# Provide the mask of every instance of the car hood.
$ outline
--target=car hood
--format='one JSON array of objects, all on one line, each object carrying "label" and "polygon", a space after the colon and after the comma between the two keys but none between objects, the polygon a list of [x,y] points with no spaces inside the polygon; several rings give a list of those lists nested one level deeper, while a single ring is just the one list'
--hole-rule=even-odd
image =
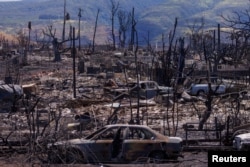
[{"label": "car hood", "polygon": [[170,137],[168,138],[169,142],[174,143],[179,143],[183,141],[182,138],[178,137]]},{"label": "car hood", "polygon": [[242,134],[235,136],[242,139],[250,139],[250,133],[244,133],[246,134]]},{"label": "car hood", "polygon": [[158,86],[159,89],[167,90],[171,89],[170,90],[174,89],[172,87],[160,86]]},{"label": "car hood", "polygon": [[73,144],[76,145],[80,144],[89,143],[89,140],[83,139],[72,139],[70,140],[60,141],[53,143],[55,144],[50,144],[51,146],[54,145],[69,145]]},{"label": "car hood", "polygon": [[167,92],[172,93],[173,89],[172,87],[158,86],[159,90],[164,91],[169,91]]}]

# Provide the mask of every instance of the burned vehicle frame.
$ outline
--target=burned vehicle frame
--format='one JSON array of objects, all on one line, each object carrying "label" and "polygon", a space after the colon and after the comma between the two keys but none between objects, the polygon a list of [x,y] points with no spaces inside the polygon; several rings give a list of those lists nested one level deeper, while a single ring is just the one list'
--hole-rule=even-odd
[{"label": "burned vehicle frame", "polygon": [[158,160],[163,162],[169,160],[176,160],[181,155],[182,147],[182,139],[179,137],[171,137],[165,136],[155,131],[149,127],[145,125],[114,124],[116,125],[107,125],[88,136],[84,138],[75,139],[64,141],[59,141],[52,144],[48,145],[49,150],[48,159],[50,163],[118,163],[132,163],[137,161],[141,158],[154,160]]},{"label": "burned vehicle frame", "polygon": [[104,90],[105,91],[110,93],[118,97],[118,96],[123,95],[130,95],[133,97],[137,97],[139,92],[139,97],[142,99],[149,99],[153,98],[158,95],[166,95],[173,96],[173,93],[174,91],[172,87],[162,86],[158,85],[158,83],[154,81],[150,81],[146,80],[148,81],[140,81],[137,83],[136,81],[132,82],[130,82],[123,87],[117,88],[113,88],[105,87]]}]

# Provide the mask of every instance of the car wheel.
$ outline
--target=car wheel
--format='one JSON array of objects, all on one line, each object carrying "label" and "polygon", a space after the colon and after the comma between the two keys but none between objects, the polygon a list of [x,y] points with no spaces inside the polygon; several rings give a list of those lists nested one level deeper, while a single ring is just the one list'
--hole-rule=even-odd
[{"label": "car wheel", "polygon": [[197,93],[198,96],[202,96],[206,94],[205,93],[203,90],[199,90]]},{"label": "car wheel", "polygon": [[84,158],[81,152],[82,151],[80,151],[76,149],[66,149],[68,150],[63,149],[59,149],[55,147],[49,151],[48,159],[49,163],[54,164],[68,164],[81,163],[85,163]]},{"label": "car wheel", "polygon": [[61,152],[58,148],[54,147],[52,147],[48,152],[48,162],[51,164],[62,164],[63,162],[63,158]]},{"label": "car wheel", "polygon": [[156,159],[156,161],[160,160],[164,160],[166,157],[164,152],[160,151],[156,151],[152,152],[149,156],[149,158],[152,158],[154,162]]},{"label": "car wheel", "polygon": [[65,156],[65,162],[68,164],[83,163],[84,163],[84,158],[80,150],[74,149],[67,149]]}]

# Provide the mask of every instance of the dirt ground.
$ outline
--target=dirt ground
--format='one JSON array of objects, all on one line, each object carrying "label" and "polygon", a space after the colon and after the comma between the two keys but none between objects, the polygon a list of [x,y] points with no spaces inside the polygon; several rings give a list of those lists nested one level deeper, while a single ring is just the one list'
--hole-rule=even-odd
[{"label": "dirt ground", "polygon": [[0,157],[0,166],[3,167],[41,167],[39,166],[45,167],[49,166],[54,167],[60,166],[65,167],[117,167],[115,166],[124,167],[132,167],[130,166],[137,167],[207,167],[207,152],[183,152],[184,158],[180,158],[179,157],[178,162],[170,162],[162,164],[152,163],[144,163],[146,162],[139,164],[92,164],[81,164],[69,165],[71,164],[63,165],[57,165],[34,163],[23,162],[26,158],[22,156],[10,157],[8,158],[4,157]]}]

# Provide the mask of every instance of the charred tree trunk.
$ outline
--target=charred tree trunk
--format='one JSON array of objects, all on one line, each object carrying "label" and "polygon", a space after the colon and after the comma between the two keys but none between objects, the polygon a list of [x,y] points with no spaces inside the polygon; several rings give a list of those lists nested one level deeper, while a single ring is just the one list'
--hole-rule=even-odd
[{"label": "charred tree trunk", "polygon": [[115,50],[116,50],[116,42],[114,28],[115,16],[117,11],[119,7],[119,2],[116,3],[112,0],[110,0],[111,4],[111,30],[113,43],[112,44],[112,49]]},{"label": "charred tree trunk", "polygon": [[136,35],[136,44],[134,52],[135,57],[136,71],[137,87],[137,108],[136,123],[139,124],[140,124],[140,116],[139,118],[140,114],[140,94],[139,90],[140,91],[139,87],[139,83],[140,79],[139,76],[138,63],[137,59],[138,45],[138,35],[136,29],[135,31],[135,26],[134,28],[134,32]]},{"label": "charred tree trunk", "polygon": [[220,32],[220,24],[218,24],[218,42],[217,51],[217,55],[215,55],[214,68],[213,69],[214,73],[217,73],[217,67],[220,59],[221,53],[221,47]]},{"label": "charred tree trunk", "polygon": [[212,111],[212,104],[213,96],[212,98],[213,91],[211,87],[210,71],[211,69],[209,65],[208,66],[209,60],[207,57],[206,49],[205,47],[205,43],[203,43],[204,50],[204,54],[207,65],[207,70],[208,86],[208,90],[207,99],[205,103],[206,109],[206,110],[202,116],[200,121],[199,124],[199,130],[202,130],[205,123],[206,123],[210,116]]},{"label": "charred tree trunk", "polygon": [[211,88],[211,83],[208,84],[209,88],[209,94],[208,92],[206,103],[205,101],[206,110],[202,116],[200,121],[199,124],[199,130],[202,130],[204,125],[210,117],[212,110],[212,103]]},{"label": "charred tree trunk", "polygon": [[93,38],[92,45],[92,54],[95,50],[95,39],[97,26],[99,13],[100,11],[100,9],[98,9],[96,17],[95,25]]},{"label": "charred tree trunk", "polygon": [[179,40],[180,46],[180,54],[178,62],[178,68],[177,83],[178,85],[183,83],[183,77],[182,79],[183,74],[183,71],[185,67],[185,58],[186,52],[184,48],[184,38],[180,38]]},{"label": "charred tree trunk", "polygon": [[126,35],[126,33],[128,29],[130,24],[131,24],[131,20],[130,20],[131,15],[130,13],[128,14],[124,11],[120,10],[119,12],[118,10],[118,14],[117,17],[118,15],[119,27],[119,35],[120,47],[123,48],[125,47],[125,43],[127,38]]},{"label": "charred tree trunk", "polygon": [[54,54],[54,61],[57,62],[61,61],[61,53],[59,51],[59,44],[57,40],[57,38],[54,38],[53,42],[52,42]]},{"label": "charred tree trunk", "polygon": [[[48,37],[50,41],[52,37],[52,43],[54,55],[54,60],[52,60],[56,62],[61,61],[61,53],[64,53],[70,50],[70,47],[66,48],[63,47],[65,42],[71,41],[72,36],[71,31],[72,27],[70,27],[69,35],[68,39],[60,41],[59,42],[55,35],[56,33],[56,29],[54,29],[54,31],[52,26],[48,26],[46,30],[44,31],[43,29],[43,34]],[[71,43],[70,44],[71,46]]]},{"label": "charred tree trunk", "polygon": [[112,26],[112,38],[113,42],[112,47],[113,50],[116,50],[116,42],[114,30],[114,17],[112,14],[112,20],[111,18]]},{"label": "charred tree trunk", "polygon": [[134,8],[132,9],[131,22],[131,32],[130,43],[129,50],[133,50],[134,44],[134,31],[136,23],[135,24],[134,15]]},{"label": "charred tree trunk", "polygon": [[164,73],[163,73],[164,83],[168,86],[172,85],[171,84],[171,79],[173,75],[171,67],[171,61],[172,49],[173,41],[174,39],[177,26],[177,17],[175,20],[174,29],[173,33],[170,33],[170,41],[168,50],[166,54],[167,55],[163,55],[163,65]]}]

